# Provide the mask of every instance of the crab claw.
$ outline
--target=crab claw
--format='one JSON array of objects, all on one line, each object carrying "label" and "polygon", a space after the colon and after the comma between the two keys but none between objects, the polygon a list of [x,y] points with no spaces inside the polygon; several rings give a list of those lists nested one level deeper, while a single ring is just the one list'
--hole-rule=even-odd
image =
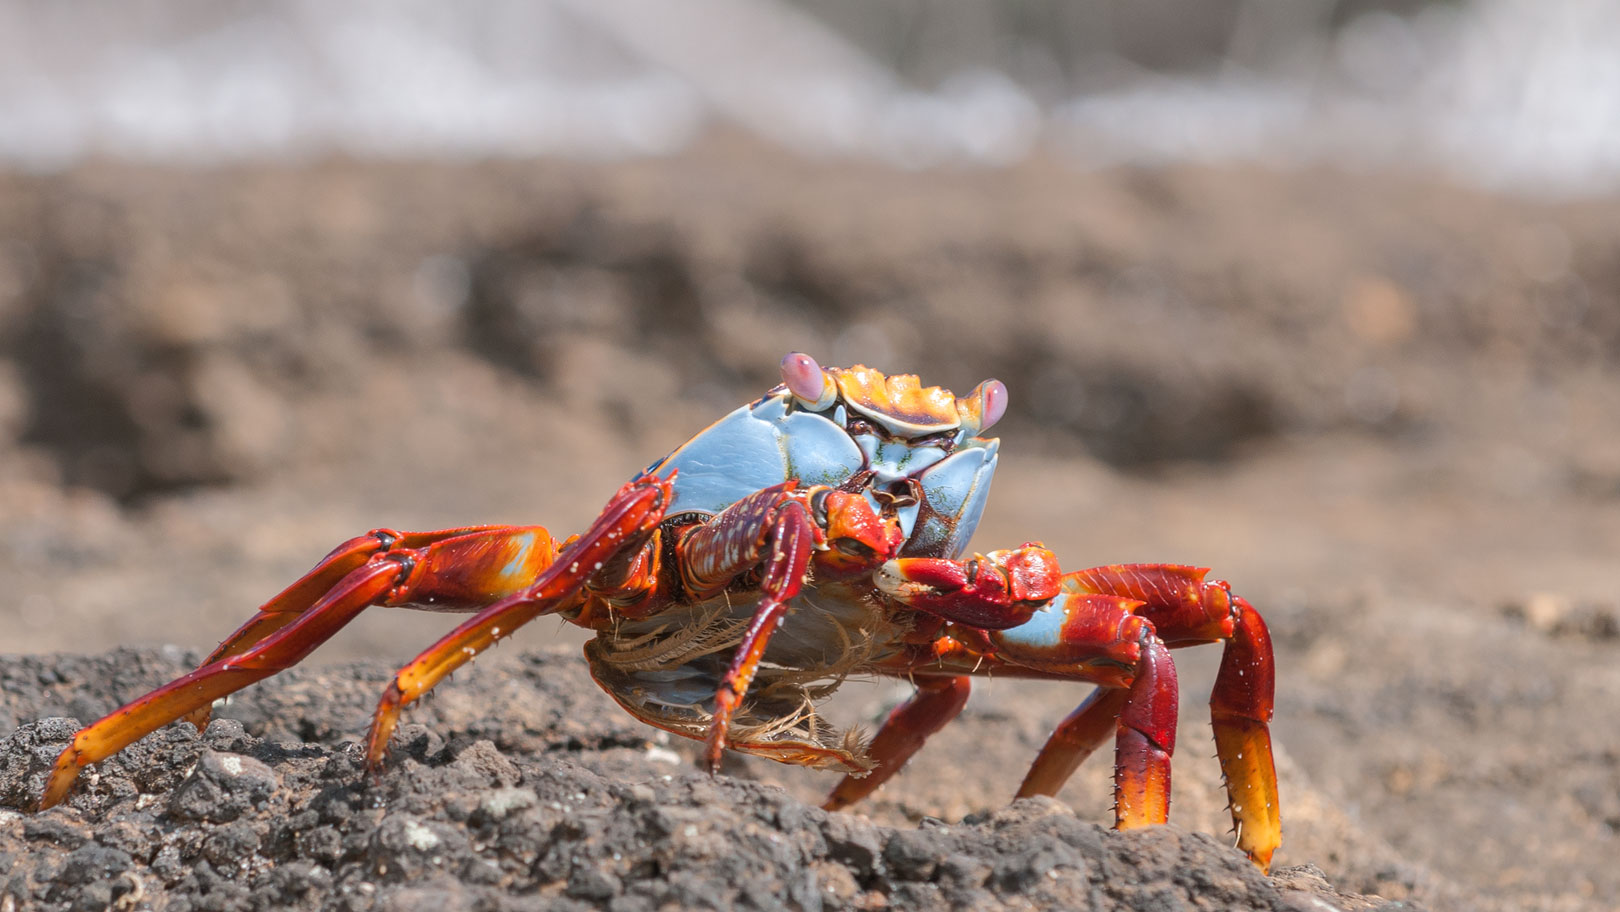
[{"label": "crab claw", "polygon": [[1061,572],[1055,555],[1036,542],[1017,549],[996,551],[964,561],[926,558],[906,558],[885,562],[875,574],[875,584],[886,594],[905,605],[957,622],[985,629],[1006,629],[1026,622],[1037,608],[1059,595]]}]

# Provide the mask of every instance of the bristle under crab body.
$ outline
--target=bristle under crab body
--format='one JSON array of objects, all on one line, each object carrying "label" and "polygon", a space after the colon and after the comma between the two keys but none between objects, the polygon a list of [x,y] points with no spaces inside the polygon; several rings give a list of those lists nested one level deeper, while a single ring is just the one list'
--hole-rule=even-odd
[{"label": "bristle under crab body", "polygon": [[[743,710],[732,720],[728,739],[730,748],[790,763],[859,774],[872,768],[861,732],[832,726],[817,711],[817,704],[851,675],[870,673],[872,666],[897,655],[906,626],[867,591],[841,582],[809,587],[795,599],[788,617],[771,639]],[[675,734],[702,740],[711,722],[715,698],[732,654],[744,637],[758,598],[728,595],[678,608],[639,621],[625,621],[610,632],[604,631],[585,648],[593,677],[622,707],[644,721]]]}]

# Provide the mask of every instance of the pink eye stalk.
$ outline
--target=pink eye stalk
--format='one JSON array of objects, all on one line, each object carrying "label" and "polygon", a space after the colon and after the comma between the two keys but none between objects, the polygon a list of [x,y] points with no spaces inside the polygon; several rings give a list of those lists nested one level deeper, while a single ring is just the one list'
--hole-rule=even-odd
[{"label": "pink eye stalk", "polygon": [[998,380],[990,379],[980,384],[980,395],[982,403],[982,415],[980,431],[986,430],[995,424],[1004,416],[1008,406],[1008,392],[1006,386]]},{"label": "pink eye stalk", "polygon": [[837,396],[837,386],[823,371],[817,362],[807,354],[795,352],[787,355],[781,362],[781,376],[789,391],[807,408],[818,411],[829,407]]},{"label": "pink eye stalk", "polygon": [[957,400],[958,411],[961,416],[963,427],[971,434],[979,434],[993,426],[1005,415],[1008,405],[1008,392],[1005,385],[998,380],[988,379],[979,384],[967,397]]}]

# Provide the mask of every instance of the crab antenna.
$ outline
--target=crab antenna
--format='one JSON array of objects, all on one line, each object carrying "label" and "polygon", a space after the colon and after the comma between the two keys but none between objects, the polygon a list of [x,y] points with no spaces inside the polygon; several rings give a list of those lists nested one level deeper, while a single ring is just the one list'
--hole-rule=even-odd
[{"label": "crab antenna", "polygon": [[781,362],[781,373],[784,384],[800,403],[811,410],[820,411],[830,406],[837,397],[837,384],[827,375],[813,358],[806,354],[795,352],[787,355]]}]

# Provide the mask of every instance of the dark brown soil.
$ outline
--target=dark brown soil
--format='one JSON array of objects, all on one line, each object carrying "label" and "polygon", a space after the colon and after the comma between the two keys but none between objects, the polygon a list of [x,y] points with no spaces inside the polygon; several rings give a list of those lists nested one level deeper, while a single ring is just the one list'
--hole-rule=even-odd
[{"label": "dark brown soil", "polygon": [[[1187,169],[1079,173],[1037,162],[1013,170],[901,173],[848,163],[799,161],[720,138],[679,159],[599,166],[547,162],[459,165],[333,163],[195,172],[103,164],[56,176],[0,175],[0,652],[70,654],[6,660],[0,757],[6,806],[22,807],[42,761],[70,732],[50,715],[88,719],[178,670],[338,541],[369,528],[540,521],[563,533],[582,527],[617,484],[723,412],[769,386],[785,351],[909,372],[960,390],[997,375],[1013,393],[994,498],[976,543],[985,550],[1041,539],[1071,567],[1137,559],[1207,564],[1260,606],[1276,637],[1285,841],[1269,886],[1208,837],[1227,828],[1202,710],[1217,649],[1178,653],[1185,702],[1171,831],[1107,837],[1107,763],[1088,764],[1056,805],[1004,805],[1049,728],[1084,696],[1077,688],[994,681],[865,810],[872,822],[811,810],[826,776],[747,760],[711,784],[601,698],[574,657],[496,655],[411,714],[414,741],[379,786],[363,786],[350,749],[387,674],[446,629],[445,617],[377,610],[291,676],[244,692],[203,741],[176,726],[125,752],[69,810],[0,821],[0,895],[64,906],[224,907],[262,891],[305,904],[538,904],[553,894],[587,904],[813,904],[999,902],[1013,907],[1272,908],[1336,888],[1444,909],[1620,909],[1620,610],[1612,582],[1620,531],[1620,203],[1531,203],[1390,176]],[[828,711],[866,722],[906,691],[889,683],[847,687]],[[238,789],[195,760],[203,748],[264,763]],[[236,820],[193,820],[186,796],[212,790]],[[702,839],[655,835],[659,813],[692,814]],[[441,842],[440,866],[399,840],[420,826]],[[541,621],[523,648],[573,636]],[[531,800],[497,819],[482,803]],[[1057,853],[1017,867],[1036,844]]]}]

